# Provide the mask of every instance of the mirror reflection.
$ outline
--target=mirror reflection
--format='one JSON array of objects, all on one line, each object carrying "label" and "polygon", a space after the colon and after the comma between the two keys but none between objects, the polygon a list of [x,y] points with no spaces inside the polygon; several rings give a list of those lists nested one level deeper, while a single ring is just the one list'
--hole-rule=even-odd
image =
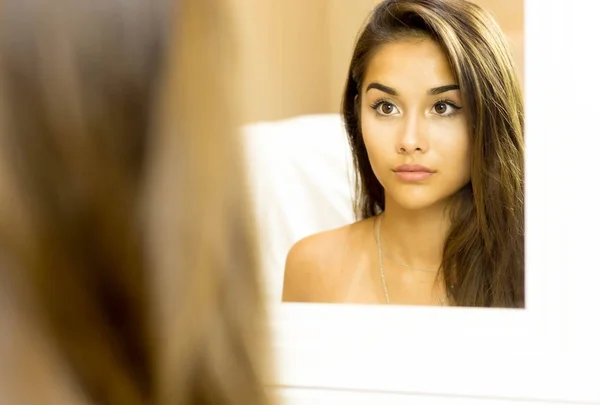
[{"label": "mirror reflection", "polygon": [[[330,67],[344,61],[341,92],[341,115],[335,108],[317,109],[248,127],[249,135],[258,137],[252,143],[272,150],[279,160],[268,165],[277,169],[272,184],[263,178],[261,192],[274,183],[281,186],[270,195],[286,208],[270,207],[278,213],[259,213],[260,218],[269,218],[271,237],[266,267],[273,287],[273,296],[284,302],[345,303],[523,308],[525,304],[524,287],[524,110],[521,86],[522,70],[522,2],[387,0],[369,4],[362,12],[363,24],[348,32],[349,52],[330,63]],[[341,29],[330,29],[329,38],[339,38]],[[329,13],[331,19],[343,20],[344,13]],[[335,2],[329,2],[330,10],[335,10]]]}]

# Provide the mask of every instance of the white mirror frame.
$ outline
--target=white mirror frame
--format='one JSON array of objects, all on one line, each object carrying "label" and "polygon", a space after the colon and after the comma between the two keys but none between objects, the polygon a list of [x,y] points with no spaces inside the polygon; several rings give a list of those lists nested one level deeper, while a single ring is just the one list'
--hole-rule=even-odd
[{"label": "white mirror frame", "polygon": [[405,399],[412,404],[528,403],[532,401],[571,401],[579,403],[600,403],[600,332],[596,322],[600,299],[600,192],[600,169],[600,114],[593,109],[598,104],[600,63],[597,59],[596,27],[599,3],[587,0],[573,0],[567,4],[562,0],[525,0],[526,205],[526,310],[299,304],[276,304],[271,309],[277,378],[269,383],[288,404],[353,403],[383,404]]}]

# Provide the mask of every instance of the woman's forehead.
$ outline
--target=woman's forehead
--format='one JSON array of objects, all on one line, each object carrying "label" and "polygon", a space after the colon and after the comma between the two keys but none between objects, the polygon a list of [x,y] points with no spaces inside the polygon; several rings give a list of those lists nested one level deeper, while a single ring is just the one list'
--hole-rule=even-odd
[{"label": "woman's forehead", "polygon": [[373,81],[382,82],[391,87],[423,87],[427,89],[456,83],[456,79],[452,71],[447,58],[441,46],[431,38],[407,38],[383,45],[376,50],[368,62],[363,83],[368,83]]}]

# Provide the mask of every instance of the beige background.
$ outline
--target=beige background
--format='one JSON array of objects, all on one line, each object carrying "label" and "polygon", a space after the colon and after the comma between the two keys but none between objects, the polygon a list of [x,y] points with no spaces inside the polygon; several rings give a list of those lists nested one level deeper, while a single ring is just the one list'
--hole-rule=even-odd
[{"label": "beige background", "polygon": [[[241,81],[239,95],[242,107],[241,119],[243,123],[280,119],[303,114],[338,112],[345,78],[355,38],[369,12],[379,0],[231,0],[235,28],[239,39]],[[474,0],[492,12],[508,37],[517,63],[519,76],[523,78],[523,0]]]}]

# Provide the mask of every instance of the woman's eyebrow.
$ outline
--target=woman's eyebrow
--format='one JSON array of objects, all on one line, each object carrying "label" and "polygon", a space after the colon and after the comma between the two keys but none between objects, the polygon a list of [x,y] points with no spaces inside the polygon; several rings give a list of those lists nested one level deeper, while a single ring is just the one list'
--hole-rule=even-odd
[{"label": "woman's eyebrow", "polygon": [[454,90],[459,90],[459,85],[455,84],[451,84],[453,85],[446,85],[429,89],[427,93],[430,95],[437,95],[446,92]]},{"label": "woman's eyebrow", "polygon": [[365,92],[367,92],[371,89],[377,89],[393,96],[397,96],[398,92],[394,89],[391,87],[382,84],[377,82],[371,82],[367,87]]}]

